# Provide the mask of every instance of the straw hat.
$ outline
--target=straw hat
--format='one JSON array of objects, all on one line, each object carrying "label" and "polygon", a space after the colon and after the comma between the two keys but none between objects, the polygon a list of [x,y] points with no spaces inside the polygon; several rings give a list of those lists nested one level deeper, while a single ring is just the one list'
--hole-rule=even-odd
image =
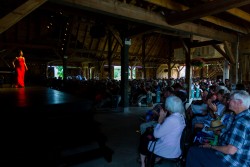
[{"label": "straw hat", "polygon": [[210,124],[210,127],[207,127],[206,130],[209,131],[214,131],[223,129],[225,127],[221,122],[219,119],[215,119],[217,120],[212,120]]}]

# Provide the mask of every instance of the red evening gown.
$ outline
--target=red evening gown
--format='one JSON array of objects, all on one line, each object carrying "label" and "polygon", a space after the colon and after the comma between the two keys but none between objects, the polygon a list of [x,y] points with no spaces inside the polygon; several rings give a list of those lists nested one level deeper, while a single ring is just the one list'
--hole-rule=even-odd
[{"label": "red evening gown", "polygon": [[16,86],[20,87],[24,87],[25,86],[24,82],[25,72],[26,70],[24,62],[24,58],[17,57],[16,65],[16,69],[17,81]]}]

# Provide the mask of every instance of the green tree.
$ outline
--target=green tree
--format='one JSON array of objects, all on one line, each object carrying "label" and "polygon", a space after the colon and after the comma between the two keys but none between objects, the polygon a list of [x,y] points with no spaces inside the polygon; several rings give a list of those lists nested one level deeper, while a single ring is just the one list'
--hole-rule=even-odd
[{"label": "green tree", "polygon": [[57,74],[59,78],[60,76],[63,80],[63,66],[58,66],[56,67],[58,71]]}]

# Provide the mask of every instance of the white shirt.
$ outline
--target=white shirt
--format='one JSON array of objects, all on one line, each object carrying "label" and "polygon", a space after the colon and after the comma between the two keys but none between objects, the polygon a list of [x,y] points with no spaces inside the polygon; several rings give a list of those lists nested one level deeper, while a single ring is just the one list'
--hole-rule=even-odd
[{"label": "white shirt", "polygon": [[[183,129],[186,126],[184,116],[178,113],[174,113],[167,117],[162,124],[157,124],[155,128],[154,129],[154,137],[158,139],[155,145],[154,151],[153,151],[156,155],[167,158],[176,158],[180,156],[181,154],[180,141]],[[154,143],[150,142],[149,141],[148,149],[152,152],[154,145]]]}]

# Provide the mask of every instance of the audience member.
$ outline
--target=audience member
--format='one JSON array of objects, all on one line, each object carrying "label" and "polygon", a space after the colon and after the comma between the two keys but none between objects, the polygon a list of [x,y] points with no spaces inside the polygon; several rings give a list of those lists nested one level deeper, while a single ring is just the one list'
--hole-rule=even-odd
[{"label": "audience member", "polygon": [[[182,153],[180,146],[180,141],[183,129],[184,129],[186,125],[185,120],[185,111],[180,98],[176,96],[168,96],[170,97],[166,98],[165,105],[165,111],[162,107],[160,110],[158,122],[153,131],[154,138],[158,139],[156,140],[154,144],[152,140],[146,145],[140,145],[141,147],[139,148],[141,160],[141,167],[145,167],[145,160],[146,158],[149,154],[151,152],[156,155],[156,156],[164,159],[165,158],[178,158]],[[148,148],[148,151],[145,152],[145,148]],[[168,111],[170,115],[167,117]]]},{"label": "audience member", "polygon": [[214,146],[210,145],[211,144],[206,143],[200,147],[191,147],[188,152],[186,163],[186,167],[234,167],[238,166],[245,167],[250,167],[250,126],[249,122],[250,118],[250,112],[249,108],[250,104],[250,96],[246,91],[242,90],[237,90],[232,92],[230,97],[229,104],[229,109],[235,112],[235,119],[231,124],[229,130],[223,133],[223,134],[220,138],[218,145]]},{"label": "audience member", "polygon": [[157,123],[157,121],[159,117],[160,109],[162,108],[160,104],[158,104],[154,107],[153,108],[153,109],[148,110],[146,114],[145,122],[140,125],[140,133],[142,134],[146,132],[147,128],[153,127],[151,128],[155,127],[155,126]]}]

